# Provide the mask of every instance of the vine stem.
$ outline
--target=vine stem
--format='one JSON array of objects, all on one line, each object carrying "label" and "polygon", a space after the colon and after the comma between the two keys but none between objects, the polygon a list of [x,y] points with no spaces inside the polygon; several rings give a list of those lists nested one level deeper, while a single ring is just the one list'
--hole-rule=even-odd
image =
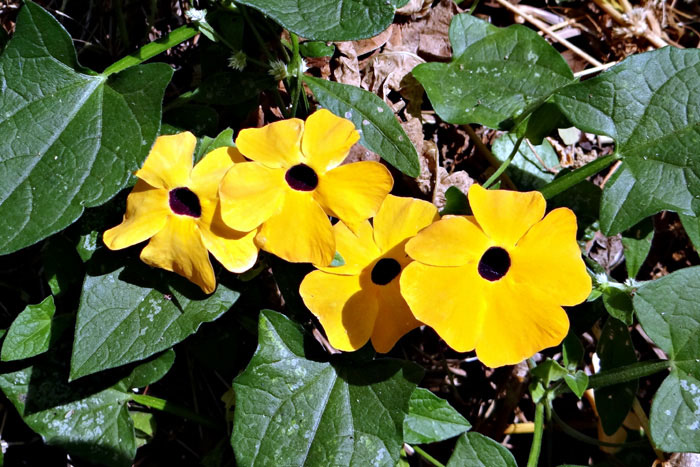
[{"label": "vine stem", "polygon": [[[671,360],[653,360],[651,361],[643,361],[620,367],[602,371],[590,376],[589,381],[588,388],[595,389],[635,380],[644,377],[669,369],[672,365]],[[570,391],[567,385],[561,385],[554,390],[556,396]]]},{"label": "vine stem", "polygon": [[528,458],[527,467],[537,467],[540,454],[543,434],[544,420],[544,403],[541,401],[536,404],[535,415],[534,430],[530,453]]},{"label": "vine stem", "polygon": [[431,464],[436,467],[445,467],[444,464],[443,464],[426,452],[421,448],[417,446],[411,445],[411,448],[422,457]]},{"label": "vine stem", "polygon": [[296,76],[294,76],[294,84],[292,90],[292,102],[291,117],[295,117],[297,110],[300,97],[303,89],[302,78],[302,59],[300,55],[300,52],[298,36],[290,31],[290,35],[292,44],[292,56],[290,65],[293,69]]},{"label": "vine stem", "polygon": [[586,165],[555,179],[543,187],[539,190],[545,199],[549,199],[565,191],[589,177],[597,173],[606,168],[614,162],[620,160],[620,156],[616,154],[612,154],[597,159]]},{"label": "vine stem", "polygon": [[137,51],[122,58],[105,69],[102,75],[107,76],[124,70],[130,67],[137,65],[187,40],[193,37],[198,33],[197,29],[190,26],[183,26],[170,32],[164,37],[143,46]]},{"label": "vine stem", "polygon": [[220,428],[221,424],[217,423],[213,420],[196,413],[188,409],[172,403],[164,399],[142,394],[131,394],[131,398],[133,401],[150,408],[176,415],[181,417],[211,428]]},{"label": "vine stem", "polygon": [[524,135],[518,138],[511,152],[508,157],[488,179],[483,185],[484,188],[488,189],[488,187],[496,181],[507,168],[510,164],[517,153],[520,146],[524,138]]}]

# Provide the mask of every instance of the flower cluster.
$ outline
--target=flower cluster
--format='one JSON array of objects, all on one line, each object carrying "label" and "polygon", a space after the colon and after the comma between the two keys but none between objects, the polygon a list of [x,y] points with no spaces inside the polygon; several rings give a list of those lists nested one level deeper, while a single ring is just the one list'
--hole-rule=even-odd
[{"label": "flower cluster", "polygon": [[[558,345],[568,332],[569,321],[562,307],[575,305],[586,299],[592,286],[576,242],[576,219],[572,211],[562,207],[545,214],[545,201],[540,193],[488,190],[473,184],[467,195],[474,216],[439,216],[433,203],[390,195],[394,180],[386,168],[376,161],[341,164],[360,136],[351,122],[320,109],[305,120],[291,119],[239,132],[235,146],[212,150],[193,168],[192,158],[197,139],[190,133],[159,137],[137,176],[139,180],[129,196],[123,223],[105,232],[104,243],[113,250],[150,240],[140,254],[145,263],[178,273],[199,285],[206,294],[214,291],[216,283],[208,251],[230,272],[244,272],[256,263],[259,248],[292,262],[310,262],[317,268],[300,283],[301,298],[323,326],[332,346],[350,352],[370,342],[378,352],[388,352],[405,333],[423,324],[432,327],[455,351],[476,351],[478,358],[491,367],[516,363],[545,348]],[[330,266],[337,253],[344,259],[344,265]],[[340,220],[332,226],[329,215]]]}]

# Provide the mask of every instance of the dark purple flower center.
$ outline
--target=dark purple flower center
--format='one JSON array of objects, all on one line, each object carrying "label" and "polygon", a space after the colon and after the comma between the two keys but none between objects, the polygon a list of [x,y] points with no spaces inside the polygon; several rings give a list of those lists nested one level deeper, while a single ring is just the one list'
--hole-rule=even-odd
[{"label": "dark purple flower center", "polygon": [[481,277],[489,281],[496,281],[502,278],[506,274],[510,267],[511,263],[509,255],[505,249],[498,247],[490,247],[482,256],[478,265],[478,271]]},{"label": "dark purple flower center", "polygon": [[201,217],[201,206],[197,195],[186,187],[174,188],[169,193],[169,204],[172,211],[176,214],[181,215],[185,215],[197,218]]},{"label": "dark purple flower center", "polygon": [[376,263],[371,272],[371,279],[374,284],[379,285],[388,285],[394,278],[400,274],[401,268],[399,262],[391,258],[382,258]]},{"label": "dark purple flower center", "polygon": [[304,164],[299,164],[288,169],[285,175],[285,179],[291,188],[298,191],[312,191],[318,186],[318,177],[315,171],[310,167]]}]

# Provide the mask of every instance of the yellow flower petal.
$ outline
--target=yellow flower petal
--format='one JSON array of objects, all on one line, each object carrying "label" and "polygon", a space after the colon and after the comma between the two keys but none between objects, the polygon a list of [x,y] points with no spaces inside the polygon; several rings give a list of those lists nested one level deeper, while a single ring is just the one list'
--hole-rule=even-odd
[{"label": "yellow flower petal", "polygon": [[378,311],[371,338],[372,343],[376,351],[381,353],[385,353],[390,351],[401,337],[410,331],[420,326],[422,323],[415,319],[406,302],[401,295],[400,290],[399,281],[394,280],[385,286],[380,287],[377,294],[378,300]]},{"label": "yellow flower petal", "polygon": [[241,130],[235,142],[236,146],[244,156],[271,168],[290,167],[303,162],[304,158],[301,152],[301,140],[304,129],[304,121],[294,118],[272,123],[260,128],[254,128]]},{"label": "yellow flower petal", "polygon": [[506,277],[502,280],[487,284],[484,290],[487,307],[486,315],[483,321],[483,327],[476,345],[477,356],[486,366],[495,367],[517,363],[546,348],[559,345],[568,332],[569,324],[568,317],[562,308],[554,303],[548,296],[540,294],[530,288],[527,284],[517,285]]},{"label": "yellow flower petal", "polygon": [[[418,262],[412,262],[402,271],[400,279],[401,294],[408,304],[415,318],[432,327],[449,346],[458,352],[466,352],[474,349],[481,333],[485,305],[481,289],[482,279],[478,276],[475,265],[459,267],[440,267],[425,265]],[[499,324],[504,327],[504,321]]]},{"label": "yellow flower petal", "polygon": [[331,170],[319,178],[319,185],[313,193],[315,198],[328,214],[338,218],[352,228],[357,224],[375,215],[384,199],[390,191],[393,185],[393,179],[389,171],[381,163],[370,161],[364,161],[344,165]]},{"label": "yellow flower petal", "polygon": [[404,198],[388,195],[374,218],[374,239],[383,253],[388,251],[405,240],[414,236],[421,230],[439,218],[436,206],[429,202],[412,198]]},{"label": "yellow flower petal", "polygon": [[536,288],[541,292],[550,296],[552,301],[560,305],[573,306],[585,300],[591,292],[591,279],[586,270],[576,238],[577,225],[574,213],[566,208],[560,208],[552,211],[540,222],[534,225],[520,240],[511,253],[511,267],[508,273],[517,283]]},{"label": "yellow flower petal", "polygon": [[175,188],[188,186],[193,162],[193,155],[196,144],[196,137],[188,131],[174,135],[164,135],[157,138],[142,168],[135,173],[137,177],[147,182],[154,187],[170,190]]},{"label": "yellow flower petal", "polygon": [[222,217],[225,223],[235,230],[244,231],[249,231],[254,229],[278,212],[282,207],[285,192],[289,191],[284,180],[285,169],[272,169],[255,162],[246,162],[234,165],[226,174],[220,184],[220,197],[222,205]]},{"label": "yellow flower petal", "polygon": [[305,124],[304,134],[302,140],[302,151],[306,159],[307,164],[321,174],[339,165],[346,157],[350,149],[361,137],[351,121],[337,116],[325,109],[321,109],[308,117]]},{"label": "yellow flower petal", "polygon": [[352,275],[341,275],[329,274],[322,271],[313,271],[304,278],[300,286],[300,294],[305,304],[320,321],[332,346],[340,350],[351,351],[361,348],[369,339],[372,333],[377,312],[377,298],[369,291],[363,291],[360,282],[360,276]]},{"label": "yellow flower petal", "polygon": [[428,226],[406,244],[406,251],[413,259],[429,265],[440,266],[461,266],[471,263],[478,262],[482,255],[489,247],[491,242],[477,225],[465,217],[459,216],[448,216]]},{"label": "yellow flower petal", "polygon": [[127,199],[127,207],[122,223],[115,227],[104,232],[103,240],[108,249],[117,250],[131,246],[149,239],[163,228],[170,213],[168,202],[168,191],[154,187],[139,179]]},{"label": "yellow flower petal", "polygon": [[336,245],[336,250],[343,258],[345,262],[344,266],[332,267],[316,266],[320,269],[329,273],[346,275],[349,274],[359,274],[364,268],[375,260],[380,254],[379,248],[375,245],[373,237],[373,229],[368,220],[359,224],[353,233],[343,222],[337,222],[333,227]]},{"label": "yellow flower petal", "polygon": [[512,247],[535,223],[541,220],[545,213],[546,203],[542,195],[536,191],[524,193],[504,190],[487,190],[475,184],[470,187],[468,194],[469,202],[477,222],[485,233],[500,246],[506,248]]},{"label": "yellow flower petal", "polygon": [[216,284],[215,278],[207,250],[204,244],[194,219],[183,216],[172,215],[168,219],[164,228],[154,236],[142,251],[140,256],[143,261],[151,266],[158,267],[174,272],[186,278],[192,282],[200,286],[205,293],[211,293],[215,290]]},{"label": "yellow flower petal", "polygon": [[329,219],[318,204],[309,193],[290,190],[285,195],[282,210],[265,221],[256,239],[261,248],[289,262],[308,262],[324,266],[329,265],[333,259],[336,249],[332,226]]},{"label": "yellow flower petal", "polygon": [[193,191],[201,198],[208,198],[212,200],[217,200],[219,185],[222,179],[229,169],[236,163],[241,163],[246,161],[238,150],[232,147],[221,147],[210,152],[201,159],[195,166],[191,173],[191,181],[189,188]]},{"label": "yellow flower petal", "polygon": [[257,231],[245,232],[240,232],[232,229],[226,225],[221,217],[220,205],[207,201],[202,203],[202,215],[198,222],[199,230],[205,246],[212,254],[227,270],[237,273],[245,272],[254,266],[258,255],[258,248],[254,241]]}]

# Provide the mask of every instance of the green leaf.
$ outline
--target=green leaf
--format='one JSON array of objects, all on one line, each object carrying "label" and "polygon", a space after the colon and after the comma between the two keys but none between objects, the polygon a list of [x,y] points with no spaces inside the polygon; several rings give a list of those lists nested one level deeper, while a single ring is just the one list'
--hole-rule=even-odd
[{"label": "green leaf", "polygon": [[666,48],[631,56],[597,77],[568,87],[557,93],[553,100],[573,124],[584,131],[610,136],[616,140],[616,152],[624,161],[605,186],[600,214],[601,228],[606,235],[613,235],[634,225],[644,218],[665,209],[689,215],[700,213],[700,177],[700,159],[697,155],[697,148],[700,143],[700,113],[696,112],[700,98],[700,51],[695,49]]},{"label": "green leaf", "polygon": [[700,219],[694,215],[690,216],[689,215],[679,214],[680,219],[684,229],[696,250],[700,249]]},{"label": "green leaf", "polygon": [[336,251],[333,259],[330,265],[330,267],[339,267],[345,265],[345,261],[341,254],[340,253]]},{"label": "green leaf", "polygon": [[[545,185],[554,179],[555,174],[549,170],[559,165],[559,157],[549,142],[544,139],[540,145],[532,147],[524,140],[520,145],[516,154],[505,172],[520,190],[527,191],[535,190]],[[492,147],[493,154],[500,162],[505,162],[512,151],[518,138],[515,134],[508,133],[495,140]]]},{"label": "green leaf", "polygon": [[443,209],[440,213],[440,215],[467,215],[472,213],[469,205],[467,196],[458,188],[455,186],[450,186],[445,192],[445,197],[446,201]]},{"label": "green leaf", "polygon": [[205,136],[198,141],[198,145],[195,151],[194,162],[195,164],[201,160],[205,155],[221,147],[235,147],[233,139],[234,131],[229,128],[222,131],[214,138]]},{"label": "green leaf", "polygon": [[671,373],[662,383],[654,398],[650,414],[650,427],[652,438],[659,448],[667,452],[700,452],[700,341],[697,337],[700,333],[700,308],[696,307],[700,300],[700,267],[690,267],[675,272],[659,279],[645,283],[638,289],[634,299],[635,312],[644,330],[654,343],[666,353],[672,362]]},{"label": "green leaf", "polygon": [[80,216],[84,208],[104,203],[127,185],[133,171],[137,169],[146,157],[159,129],[163,94],[172,74],[171,68],[164,64],[149,64],[131,68],[109,77],[84,73],[77,61],[71,38],[58,22],[36,4],[27,2],[18,15],[16,32],[0,59],[0,196],[0,254],[12,252],[34,243],[68,226]]},{"label": "green leaf", "polygon": [[566,337],[562,343],[562,360],[565,367],[570,370],[575,370],[582,359],[584,355],[584,348],[576,334],[571,328]]},{"label": "green leaf", "polygon": [[513,456],[508,449],[495,441],[485,436],[475,432],[470,432],[462,435],[458,440],[453,453],[446,467],[461,467],[465,466],[474,467],[517,467],[517,464]]},{"label": "green leaf", "polygon": [[417,153],[415,148],[394,115],[390,107],[380,98],[374,94],[354,86],[329,81],[304,75],[303,78],[321,105],[337,115],[353,121],[361,136],[360,143],[368,149],[378,154],[385,160],[402,172],[411,177],[417,177],[420,173],[420,166]]},{"label": "green leaf", "polygon": [[55,308],[53,296],[49,296],[37,305],[28,305],[15,319],[11,325],[4,340],[0,357],[2,361],[20,360],[38,355],[47,351],[52,340],[52,334],[57,333],[59,324],[55,326],[54,316]]},{"label": "green leaf", "polygon": [[[61,351],[48,353],[41,363],[10,373],[0,374],[0,388],[15,407],[26,424],[43,438],[47,444],[61,446],[71,454],[93,461],[98,458],[101,464],[117,467],[127,467],[131,465],[136,452],[136,443],[133,423],[126,406],[133,386],[128,384],[129,377],[110,386],[97,380],[68,383],[67,360]],[[162,357],[140,365],[135,370],[147,371],[144,367],[161,364]]]},{"label": "green leaf", "polygon": [[550,358],[539,364],[531,370],[531,374],[535,377],[539,378],[543,383],[546,388],[552,381],[557,381],[567,374],[568,374],[568,371],[558,363]]},{"label": "green leaf", "polygon": [[646,219],[635,226],[624,232],[621,239],[623,246],[628,277],[634,279],[637,275],[647,256],[650,250],[654,233],[654,227],[651,219]]},{"label": "green leaf", "polygon": [[334,0],[242,0],[238,3],[255,8],[270,17],[286,29],[310,40],[331,41],[346,41],[369,38],[376,35],[389,27],[393,20],[395,8],[401,4],[405,4],[406,0],[345,0],[341,2]]},{"label": "green leaf", "polygon": [[326,44],[326,42],[320,41],[308,41],[300,44],[300,53],[305,57],[315,58],[326,57],[332,56],[335,51],[335,45],[331,44]]},{"label": "green leaf", "polygon": [[312,342],[306,342],[301,327],[279,313],[262,311],[259,323],[259,346],[246,370],[235,379],[236,407],[231,441],[239,466],[276,465],[283,458],[288,465],[361,465],[394,466],[399,459],[403,438],[402,429],[411,396],[421,375],[421,370],[412,363],[389,359],[384,359],[349,365],[312,361],[307,358],[306,351],[311,348]]},{"label": "green leaf", "polygon": [[578,398],[580,399],[588,386],[589,378],[587,374],[580,370],[573,374],[567,374],[564,376],[564,380],[567,385]]},{"label": "green leaf", "polygon": [[[631,409],[638,387],[638,379],[628,382],[599,388],[595,392],[595,401],[601,421],[602,426],[606,434],[611,435],[615,433],[622,423]],[[607,370],[638,362],[627,325],[611,317],[607,321],[602,330],[596,351],[600,359],[600,371]]]},{"label": "green leaf", "polygon": [[466,432],[471,428],[471,424],[445,400],[440,398],[427,389],[421,388],[416,388],[411,396],[408,415],[403,421],[403,434],[405,443],[416,444],[432,443],[448,439]]},{"label": "green leaf", "polygon": [[634,312],[633,307],[632,298],[628,292],[614,287],[608,287],[604,289],[602,297],[605,308],[612,317],[628,325],[632,325]]},{"label": "green leaf", "polygon": [[239,293],[220,284],[212,295],[204,295],[199,288],[182,277],[150,268],[138,262],[100,276],[88,276],[84,283],[77,316],[73,351],[71,361],[71,380],[103,370],[146,358],[179,342],[195,332],[202,323],[216,320],[238,299]]},{"label": "green leaf", "polygon": [[510,129],[519,117],[523,117],[544,103],[553,92],[573,81],[573,75],[565,60],[549,43],[531,29],[520,25],[499,28],[468,14],[461,14],[454,17],[450,26],[450,38],[453,48],[453,61],[447,64],[434,62],[417,65],[411,72],[423,86],[435,110],[444,121],[456,124],[478,123],[494,129]]}]

